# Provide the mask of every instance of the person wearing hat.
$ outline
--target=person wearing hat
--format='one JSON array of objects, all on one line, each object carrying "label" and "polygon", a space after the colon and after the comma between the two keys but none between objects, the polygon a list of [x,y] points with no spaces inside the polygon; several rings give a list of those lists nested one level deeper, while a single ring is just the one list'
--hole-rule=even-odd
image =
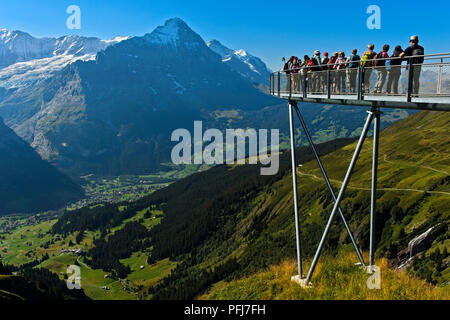
[{"label": "person wearing hat", "polygon": [[358,53],[358,49],[353,49],[352,51],[352,55],[348,57],[347,61],[348,65],[347,74],[348,74],[349,92],[351,93],[355,93],[356,91],[356,82],[358,69],[361,58],[357,53]]},{"label": "person wearing hat", "polygon": [[383,90],[384,85],[386,81],[387,75],[386,61],[388,61],[389,57],[388,52],[390,48],[390,45],[386,44],[385,46],[384,44],[382,51],[378,53],[378,54],[375,58],[375,63],[377,74],[377,82],[375,88],[375,93],[377,93],[381,94]]},{"label": "person wearing hat", "polygon": [[320,56],[321,54],[319,50],[316,50],[312,58],[313,59],[315,60],[315,65],[317,65],[317,67],[313,69],[312,78],[312,91],[314,92],[318,92],[320,91],[320,87],[322,75],[322,71],[321,62],[321,58]]},{"label": "person wearing hat", "polygon": [[367,51],[365,51],[361,59],[361,65],[363,68],[363,74],[362,76],[363,80],[362,87],[362,91],[368,93],[370,92],[370,80],[372,72],[374,68],[374,64],[373,60],[377,54],[374,50],[375,46],[374,44],[369,44],[368,47]]},{"label": "person wearing hat", "polygon": [[334,69],[336,70],[335,75],[335,92],[344,93],[345,93],[346,89],[346,62],[345,53],[341,50],[338,55],[338,57],[335,62]]},{"label": "person wearing hat", "polygon": [[422,65],[424,61],[424,48],[418,44],[419,42],[419,37],[416,35],[410,37],[410,47],[406,48],[404,52],[399,56],[407,58],[408,66],[408,72],[412,72],[413,79],[412,90],[412,94],[418,95],[420,86],[420,77],[421,73]]}]

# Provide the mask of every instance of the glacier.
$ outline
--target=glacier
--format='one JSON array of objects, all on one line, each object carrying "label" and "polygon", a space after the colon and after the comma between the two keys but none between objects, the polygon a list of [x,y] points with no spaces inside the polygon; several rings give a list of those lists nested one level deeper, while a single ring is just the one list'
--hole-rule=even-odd
[{"label": "glacier", "polygon": [[6,89],[10,89],[24,87],[32,84],[37,81],[46,79],[50,77],[55,73],[61,70],[67,65],[79,60],[85,61],[94,60],[97,53],[112,45],[119,43],[130,38],[119,36],[109,40],[104,40],[91,37],[82,37],[75,35],[56,38],[36,38],[25,32],[0,29],[0,86]]}]

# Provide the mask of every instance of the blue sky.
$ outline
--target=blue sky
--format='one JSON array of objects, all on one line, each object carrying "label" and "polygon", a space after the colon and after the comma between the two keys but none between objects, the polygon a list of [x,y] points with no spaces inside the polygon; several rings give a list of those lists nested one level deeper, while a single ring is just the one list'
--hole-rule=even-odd
[{"label": "blue sky", "polygon": [[[207,41],[213,38],[234,49],[244,49],[261,58],[273,69],[280,68],[282,56],[311,54],[316,49],[330,52],[342,50],[349,54],[353,47],[363,51],[369,42],[375,43],[378,50],[384,43],[407,46],[410,34],[419,34],[427,53],[450,52],[450,24],[448,20],[450,9],[450,1],[374,1],[301,1],[283,2],[260,0],[227,0],[223,1],[185,0],[158,1],[148,0],[69,0],[2,0],[0,15],[0,28],[25,31],[38,37],[74,34],[104,38],[112,38],[117,35],[142,35],[149,32],[169,18],[178,16],[184,20]],[[82,30],[70,30],[66,29],[67,7],[72,4],[79,5],[82,13]],[[366,22],[370,15],[365,12],[370,5],[378,5],[381,10],[381,30],[368,30]]]}]

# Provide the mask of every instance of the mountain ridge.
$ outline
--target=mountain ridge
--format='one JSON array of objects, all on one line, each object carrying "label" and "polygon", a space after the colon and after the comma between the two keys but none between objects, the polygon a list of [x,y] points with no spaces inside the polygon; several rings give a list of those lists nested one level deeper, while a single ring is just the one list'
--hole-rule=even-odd
[{"label": "mountain ridge", "polygon": [[0,215],[8,213],[27,213],[61,208],[69,202],[78,200],[82,197],[83,193],[80,187],[73,181],[48,163],[41,159],[39,155],[24,141],[17,136],[10,128],[6,127],[0,119],[0,175],[2,179],[0,187]]},{"label": "mountain ridge", "polygon": [[118,36],[110,40],[103,40],[93,37],[84,37],[76,35],[56,37],[35,38],[26,32],[15,30],[0,29],[0,69],[19,62],[26,62],[32,60],[47,58],[60,55],[64,55],[83,56],[87,54],[93,54],[105,49],[109,46],[120,42],[129,38]]},{"label": "mountain ridge", "polygon": [[[130,173],[146,173],[159,167],[161,163],[170,161],[170,132],[181,127],[190,128],[195,120],[216,121],[207,113],[222,108],[235,108],[247,110],[254,110],[263,106],[276,104],[278,100],[259,91],[249,82],[223,64],[220,56],[209,49],[201,37],[180,19],[171,19],[151,33],[143,36],[130,38],[99,52],[93,61],[76,61],[51,77],[23,92],[22,100],[14,95],[3,99],[4,108],[0,108],[9,125],[38,151],[44,159],[52,161],[61,169],[83,174],[101,172],[105,174]],[[31,99],[26,105],[16,104]],[[16,116],[18,111],[23,120]]]},{"label": "mountain ridge", "polygon": [[217,40],[213,39],[207,43],[208,47],[222,57],[222,61],[228,65],[234,70],[239,73],[244,77],[248,79],[257,86],[265,87],[269,83],[269,79],[271,71],[270,70],[261,59],[249,54],[244,49],[234,50],[225,46]]},{"label": "mountain ridge", "polygon": [[[207,127],[223,130],[230,128],[281,129],[283,143],[287,145],[287,128],[284,110],[280,108],[282,101],[264,93],[264,86],[252,77],[268,73],[266,66],[256,67],[260,59],[253,57],[243,50],[226,50],[234,52],[230,59],[211,49],[200,36],[179,18],[174,18],[144,36],[130,38],[108,47],[86,60],[71,61],[70,56],[58,56],[39,60],[39,66],[29,66],[28,62],[18,63],[0,70],[0,114],[7,125],[34,148],[44,159],[48,160],[67,173],[75,175],[95,174],[108,175],[146,173],[159,171],[162,163],[170,161],[170,132],[179,128],[192,128],[193,122],[202,120]],[[312,134],[321,142],[357,134],[359,126],[356,120],[365,110],[348,107],[315,106],[307,109],[304,116],[313,122]],[[408,113],[404,111],[392,111],[383,123],[389,123],[405,117]],[[57,72],[40,72],[48,68],[52,69],[53,62],[59,65]],[[304,137],[297,135],[300,141],[304,144]]]}]

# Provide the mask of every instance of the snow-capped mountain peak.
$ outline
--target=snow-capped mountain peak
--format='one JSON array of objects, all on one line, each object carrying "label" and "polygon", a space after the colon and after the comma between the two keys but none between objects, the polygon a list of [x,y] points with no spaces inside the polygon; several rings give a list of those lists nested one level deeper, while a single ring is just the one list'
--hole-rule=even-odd
[{"label": "snow-capped mountain peak", "polygon": [[228,58],[232,55],[234,54],[234,50],[232,50],[223,45],[217,40],[213,39],[207,43],[207,46],[212,50],[221,56],[224,60]]},{"label": "snow-capped mountain peak", "polygon": [[222,44],[216,40],[210,40],[207,44],[210,49],[221,56],[223,62],[229,65],[229,67],[241,74],[243,77],[248,78],[253,82],[257,84],[263,84],[265,85],[268,81],[270,71],[264,63],[258,58],[251,55],[243,49],[238,50],[234,50],[227,47]]},{"label": "snow-capped mountain peak", "polygon": [[25,32],[19,31],[12,31],[5,29],[0,29],[0,87],[9,88],[23,87],[31,84],[39,80],[46,79],[69,64],[79,60],[85,61],[95,59],[98,52],[105,49],[110,46],[128,39],[130,37],[116,37],[111,40],[103,40],[91,37],[83,37],[75,35],[59,37],[60,38],[36,38]]},{"label": "snow-capped mountain peak", "polygon": [[36,38],[25,32],[19,31],[13,31],[5,29],[0,29],[0,69],[19,62],[26,62],[31,60],[47,58],[62,55],[66,55],[83,56],[89,54],[94,54],[105,49],[109,46],[127,39],[127,37],[117,37],[111,40],[103,40],[91,37],[83,37],[75,35],[59,37],[60,38]]},{"label": "snow-capped mountain peak", "polygon": [[204,45],[203,39],[188,26],[182,19],[178,18],[173,18],[166,21],[164,25],[158,27],[151,33],[146,35],[145,37],[148,42],[153,44],[162,45],[178,46],[182,45],[187,46]]},{"label": "snow-capped mountain peak", "polygon": [[110,45],[111,45],[127,40],[131,38],[131,36],[116,36],[116,37],[110,40],[101,40],[101,41],[109,46]]},{"label": "snow-capped mountain peak", "polygon": [[248,56],[248,53],[244,50],[240,49],[242,50],[238,50],[234,53],[239,56],[244,57]]}]

